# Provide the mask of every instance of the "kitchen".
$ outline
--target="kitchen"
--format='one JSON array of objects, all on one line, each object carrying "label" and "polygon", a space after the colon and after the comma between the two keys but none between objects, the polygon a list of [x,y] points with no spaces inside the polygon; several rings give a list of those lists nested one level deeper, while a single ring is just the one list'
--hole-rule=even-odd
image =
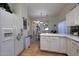
[{"label": "kitchen", "polygon": [[[3,42],[5,41],[4,38],[1,37],[1,39],[0,40],[2,39],[2,40],[4,40],[4,41],[2,42],[1,40],[0,43],[1,44],[0,47],[1,47],[0,52],[2,53],[0,55],[15,55],[15,56],[20,54],[20,56],[27,56],[27,55],[33,55],[34,56],[35,55],[35,56],[38,55],[39,56],[39,55],[52,55],[53,56],[53,55],[62,55],[63,56],[64,55],[65,56],[65,55],[68,55],[68,56],[79,56],[79,37],[78,36],[79,36],[79,23],[78,20],[79,18],[78,15],[79,15],[78,9],[79,10],[79,7],[77,3],[67,3],[67,4],[64,4],[64,3],[56,3],[54,4],[54,3],[49,3],[50,4],[46,3],[44,4],[44,3],[39,3],[40,4],[36,3],[35,5],[34,3],[25,3],[25,4],[20,3],[18,4],[18,3],[11,4],[11,3],[9,5],[13,13],[12,14],[10,14],[4,11],[4,8],[3,7],[0,14],[1,20],[2,22],[5,22],[5,25],[3,23],[0,24],[4,26],[1,26],[2,29],[0,29],[0,32],[3,30],[5,30],[3,31],[5,35],[5,36],[9,36],[12,35],[13,32],[12,31],[13,31],[13,30],[10,30],[10,28],[14,28],[14,31],[16,31],[16,35],[15,36],[17,35],[17,40],[15,39],[14,42],[12,40],[13,44],[12,45],[16,47],[12,47],[8,45],[6,46],[6,45],[8,42],[7,42],[3,44]],[[10,23],[6,23],[5,20],[7,21],[6,19],[8,18],[9,20],[8,21],[11,22],[11,24]],[[9,19],[10,17],[13,17],[13,19],[11,18],[12,19],[12,21]],[[10,54],[8,54],[9,49],[11,52]],[[6,14],[11,16],[4,16]],[[4,35],[1,32],[0,35]],[[12,33],[7,33],[7,32],[12,32]],[[14,50],[11,50],[11,48],[13,48]],[[2,21],[5,18],[5,20],[4,21]],[[5,28],[9,29],[9,30],[7,30]],[[14,18],[15,20],[13,20]],[[11,42],[9,42],[11,44]],[[5,44],[5,46],[3,46]],[[45,52],[44,54],[43,52]],[[13,54],[11,54],[12,52]],[[18,21],[15,21],[18,20]],[[9,37],[12,38],[12,37]],[[6,26],[6,25],[8,25]],[[12,25],[10,26],[10,25]],[[16,25],[18,25],[16,26]],[[12,26],[14,26],[12,27]],[[15,34],[15,32],[14,33]],[[37,46],[35,47],[35,46]],[[5,50],[5,49],[7,49]],[[34,49],[36,49],[34,50]],[[42,51],[44,51],[42,52]],[[34,54],[33,53],[34,52]],[[49,7],[50,6],[50,7]],[[52,11],[53,10],[53,11]],[[4,14],[4,15],[3,15]],[[5,17],[6,17],[6,18]],[[7,34],[7,35],[6,35]],[[15,37],[14,38],[15,38]],[[7,40],[7,39],[6,39]],[[19,41],[20,40],[20,41]],[[32,47],[31,47],[32,46]],[[7,48],[8,47],[8,48]],[[4,50],[3,49],[4,49]],[[39,52],[38,52],[39,51]],[[51,52],[52,52],[52,53]],[[51,53],[51,54],[50,54]],[[63,54],[63,55],[62,54]]]},{"label": "kitchen", "polygon": [[[79,55],[78,51],[79,52],[78,48],[79,50],[78,45],[79,45],[78,41],[79,37],[78,38],[79,32],[78,20],[79,16],[78,18],[78,12],[79,6],[76,7],[75,5],[74,8],[73,7],[72,11],[69,12],[66,16],[66,23],[64,23],[68,25],[66,26],[70,29],[68,32],[69,33],[70,30],[70,32],[70,34],[53,34],[48,33],[46,34],[47,33],[41,34],[40,42],[41,40],[40,44],[41,50],[52,51],[56,52],[65,53],[70,56],[78,56]],[[60,27],[62,28],[62,26]],[[64,25],[64,24],[63,23],[63,25]],[[62,30],[63,29],[61,29],[61,30]],[[64,30],[65,30],[65,29],[64,28]]]}]

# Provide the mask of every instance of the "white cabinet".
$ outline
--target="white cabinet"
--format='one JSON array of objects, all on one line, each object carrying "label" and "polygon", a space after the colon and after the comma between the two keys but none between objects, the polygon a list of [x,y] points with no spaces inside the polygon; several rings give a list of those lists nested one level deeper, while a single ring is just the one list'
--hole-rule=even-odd
[{"label": "white cabinet", "polygon": [[59,42],[60,40],[59,45],[59,52],[64,53],[66,53],[67,49],[67,41],[65,37],[59,37]]},{"label": "white cabinet", "polygon": [[77,56],[77,47],[74,40],[73,42],[72,40],[72,44],[71,48],[72,48],[71,52],[71,56]]},{"label": "white cabinet", "polygon": [[67,53],[69,56],[73,56],[76,55],[76,48],[73,42],[71,41],[73,40],[68,38],[67,41]]},{"label": "white cabinet", "polygon": [[79,56],[79,43],[78,43],[75,41],[71,39],[67,39],[67,52],[66,53],[70,56]]},{"label": "white cabinet", "polygon": [[49,36],[41,36],[40,41],[40,49],[43,50],[51,51],[56,52],[65,53],[66,51],[66,39],[62,37]]},{"label": "white cabinet", "polygon": [[67,49],[66,53],[69,55],[71,55],[72,51],[71,53],[72,47],[71,49],[72,44],[71,39],[67,38]]},{"label": "white cabinet", "polygon": [[64,53],[68,54],[70,56],[79,56],[79,42],[76,41],[70,38],[58,36],[42,36],[41,34],[40,38],[41,36],[40,41],[40,49],[43,50],[55,52]]},{"label": "white cabinet", "polygon": [[42,50],[53,51],[58,52],[59,45],[59,41],[58,37],[46,36],[41,36],[40,41],[40,49]]},{"label": "white cabinet", "polygon": [[66,20],[67,26],[71,26],[74,25],[74,15],[72,10],[71,12],[69,12],[66,16]]},{"label": "white cabinet", "polygon": [[79,25],[79,6],[78,6],[75,8],[66,15],[66,22],[68,26],[72,26]]},{"label": "white cabinet", "polygon": [[43,50],[49,50],[48,47],[48,43],[49,45],[48,40],[49,38],[45,36],[41,36],[40,39],[40,49]]},{"label": "white cabinet", "polygon": [[48,42],[48,49],[51,51],[59,52],[59,48],[60,42],[58,37],[49,37]]},{"label": "white cabinet", "polygon": [[72,53],[73,52],[72,54],[75,56],[79,56],[79,43],[75,41],[72,41],[73,49]]},{"label": "white cabinet", "polygon": [[79,6],[77,6],[74,10],[74,23],[75,25],[79,25]]}]

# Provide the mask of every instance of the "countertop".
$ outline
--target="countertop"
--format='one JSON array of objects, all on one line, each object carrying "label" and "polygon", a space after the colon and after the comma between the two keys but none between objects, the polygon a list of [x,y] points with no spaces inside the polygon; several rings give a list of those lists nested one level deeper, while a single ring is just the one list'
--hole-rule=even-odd
[{"label": "countertop", "polygon": [[61,34],[57,34],[47,33],[43,33],[39,35],[42,36],[52,36],[61,37],[65,37],[76,41],[79,42],[79,36],[69,35]]},{"label": "countertop", "polygon": [[62,37],[66,35],[61,34],[57,34],[47,33],[43,33],[39,35],[44,36],[61,36]]}]

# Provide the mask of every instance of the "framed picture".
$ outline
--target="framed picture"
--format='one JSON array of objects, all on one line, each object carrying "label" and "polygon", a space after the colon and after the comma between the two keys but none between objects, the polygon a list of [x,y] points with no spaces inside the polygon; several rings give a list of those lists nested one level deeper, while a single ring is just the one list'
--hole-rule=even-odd
[{"label": "framed picture", "polygon": [[23,28],[26,29],[27,29],[27,20],[24,16],[23,18]]}]

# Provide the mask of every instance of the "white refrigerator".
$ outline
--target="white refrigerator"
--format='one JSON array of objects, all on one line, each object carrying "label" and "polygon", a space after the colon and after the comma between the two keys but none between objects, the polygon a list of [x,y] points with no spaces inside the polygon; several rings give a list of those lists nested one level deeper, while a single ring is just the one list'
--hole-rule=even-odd
[{"label": "white refrigerator", "polygon": [[[24,47],[22,46],[24,45],[23,42],[23,36],[21,35],[17,35],[23,33],[21,32],[23,28],[23,20],[19,17],[14,14],[12,14],[4,10],[0,10],[0,55],[3,56],[12,56],[17,55],[22,51]],[[18,40],[17,37],[20,36],[20,37]]]}]

